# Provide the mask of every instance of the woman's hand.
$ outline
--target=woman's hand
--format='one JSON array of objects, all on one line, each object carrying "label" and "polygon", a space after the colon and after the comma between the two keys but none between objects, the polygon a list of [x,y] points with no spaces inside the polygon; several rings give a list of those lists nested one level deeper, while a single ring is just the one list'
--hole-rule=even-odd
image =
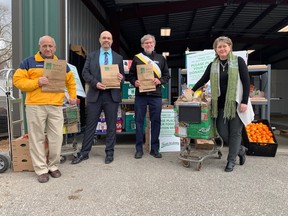
[{"label": "woman's hand", "polygon": [[241,103],[240,106],[239,111],[241,112],[245,112],[247,109],[247,104],[245,104]]}]

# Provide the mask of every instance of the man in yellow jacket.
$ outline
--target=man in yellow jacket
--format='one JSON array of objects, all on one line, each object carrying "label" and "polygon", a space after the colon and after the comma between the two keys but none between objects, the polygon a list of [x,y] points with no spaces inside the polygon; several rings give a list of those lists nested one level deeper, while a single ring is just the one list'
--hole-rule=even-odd
[{"label": "man in yellow jacket", "polygon": [[[56,45],[55,40],[50,36],[46,35],[39,38],[39,51],[34,55],[23,60],[13,76],[13,84],[22,91],[26,91],[26,98],[25,102],[26,106],[26,114],[28,130],[30,151],[33,165],[37,178],[40,183],[46,183],[49,179],[49,173],[52,177],[57,178],[61,176],[59,169],[61,149],[63,137],[63,113],[62,108],[64,97],[64,92],[42,92],[42,86],[49,84],[49,79],[43,76],[44,60],[47,59],[51,59],[58,60],[57,56],[54,54],[56,50]],[[68,66],[66,68],[66,87],[69,94],[69,104],[76,104],[76,83],[73,74]],[[49,144],[49,155],[47,159],[45,149],[44,144],[45,140],[45,130],[46,132]]]}]

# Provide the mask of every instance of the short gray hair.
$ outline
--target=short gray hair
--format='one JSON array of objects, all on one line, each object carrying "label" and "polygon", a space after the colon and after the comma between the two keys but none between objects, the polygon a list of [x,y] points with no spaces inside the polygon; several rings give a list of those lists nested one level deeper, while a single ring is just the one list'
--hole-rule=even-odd
[{"label": "short gray hair", "polygon": [[42,42],[45,38],[49,37],[53,42],[56,47],[56,43],[54,38],[48,35],[45,35],[39,38],[38,46],[39,44],[40,46]]},{"label": "short gray hair", "polygon": [[141,41],[141,44],[144,44],[145,41],[152,38],[154,42],[155,46],[156,45],[156,41],[154,36],[150,34],[147,34],[143,36],[140,41]]}]

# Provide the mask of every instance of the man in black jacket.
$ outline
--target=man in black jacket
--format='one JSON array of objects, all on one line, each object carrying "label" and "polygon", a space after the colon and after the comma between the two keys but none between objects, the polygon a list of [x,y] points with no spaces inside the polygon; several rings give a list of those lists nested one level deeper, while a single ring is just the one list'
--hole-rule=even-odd
[{"label": "man in black jacket", "polygon": [[[156,53],[154,50],[156,43],[154,35],[146,34],[141,39],[141,47],[145,50],[141,53],[137,54],[134,58],[127,78],[130,82],[130,83],[136,87],[135,100],[135,111],[136,133],[136,149],[135,158],[138,159],[142,158],[143,154],[144,126],[144,121],[146,113],[147,107],[149,105],[149,113],[151,125],[151,149],[150,154],[156,158],[161,158],[162,156],[159,152],[159,138],[161,122],[162,98],[162,85],[167,83],[170,78],[168,67],[166,60],[162,55]],[[140,93],[138,88],[141,86],[141,82],[138,78],[137,73],[137,66],[142,64],[152,64],[153,66],[154,77],[153,82],[156,87],[155,91],[144,92]]]},{"label": "man in black jacket", "polygon": [[81,150],[71,164],[77,164],[84,160],[89,159],[88,155],[92,147],[93,140],[98,120],[102,110],[103,109],[105,116],[105,120],[107,124],[107,133],[105,142],[106,146],[105,151],[106,155],[105,162],[107,164],[111,163],[114,159],[114,148],[116,141],[116,126],[118,106],[121,101],[121,89],[106,89],[106,86],[102,82],[100,65],[118,64],[119,69],[118,78],[119,82],[124,82],[124,76],[123,57],[116,53],[111,48],[113,41],[111,33],[107,31],[103,31],[100,36],[99,41],[102,47],[98,50],[90,53],[87,58],[82,72],[83,78],[89,85],[86,101],[87,103],[87,121]]}]

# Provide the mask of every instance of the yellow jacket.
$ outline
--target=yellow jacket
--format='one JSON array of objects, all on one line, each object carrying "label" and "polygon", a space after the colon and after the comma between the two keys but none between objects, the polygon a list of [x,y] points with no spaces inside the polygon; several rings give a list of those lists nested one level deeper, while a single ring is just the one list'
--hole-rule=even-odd
[{"label": "yellow jacket", "polygon": [[[42,92],[42,88],[38,85],[38,79],[43,76],[44,60],[38,51],[34,56],[29,57],[25,59],[21,62],[19,68],[15,72],[13,76],[13,82],[14,86],[21,90],[27,92],[26,97],[25,104],[34,105],[55,105],[62,106],[64,98],[64,93],[54,92]],[[76,99],[76,83],[73,74],[67,65],[66,74],[66,87],[69,94],[70,98]],[[58,59],[54,54],[53,59]]]}]

